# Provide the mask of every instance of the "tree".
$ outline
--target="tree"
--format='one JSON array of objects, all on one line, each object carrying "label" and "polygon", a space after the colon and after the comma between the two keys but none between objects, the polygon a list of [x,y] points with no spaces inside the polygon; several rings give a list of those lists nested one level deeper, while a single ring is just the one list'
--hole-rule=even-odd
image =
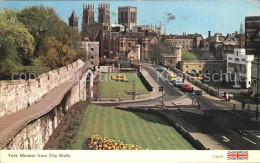
[{"label": "tree", "polygon": [[48,50],[46,58],[45,57],[45,62],[48,67],[52,69],[56,69],[56,68],[64,66],[69,64],[73,62],[76,55],[76,52],[72,49],[71,49],[66,45],[65,45],[59,41],[57,41],[54,37],[50,37],[46,40],[48,40]]},{"label": "tree", "polygon": [[161,41],[155,44],[154,45],[153,49],[152,60],[162,60],[164,54],[171,54],[175,53],[174,46],[171,45],[170,42],[166,41]]},{"label": "tree", "polygon": [[182,51],[182,54],[181,59],[184,60],[198,60],[197,56],[193,53],[188,51]]},{"label": "tree", "polygon": [[58,27],[59,26],[57,24],[61,21],[59,17],[53,8],[51,8],[40,6],[34,6],[30,7],[27,7],[22,10],[18,13],[18,20],[22,22],[32,35],[34,37],[35,41],[35,45],[34,56],[38,57],[46,52],[46,47],[47,45],[45,41],[46,37],[50,36],[55,33],[53,33],[53,29]]},{"label": "tree", "polygon": [[18,21],[17,16],[17,12],[13,10],[10,10],[4,9],[4,11],[0,13],[0,36],[5,38],[11,41],[13,45],[16,49],[16,51],[21,60],[22,60],[23,64],[30,64],[29,58],[33,53],[34,48],[33,44],[34,40],[33,36],[29,33],[28,29],[22,24]]},{"label": "tree", "polygon": [[4,37],[0,37],[0,80],[4,80],[11,79],[12,75],[12,74],[17,73],[21,70],[21,66],[18,61],[17,63],[18,58],[17,54],[16,47],[14,46],[12,41]]}]

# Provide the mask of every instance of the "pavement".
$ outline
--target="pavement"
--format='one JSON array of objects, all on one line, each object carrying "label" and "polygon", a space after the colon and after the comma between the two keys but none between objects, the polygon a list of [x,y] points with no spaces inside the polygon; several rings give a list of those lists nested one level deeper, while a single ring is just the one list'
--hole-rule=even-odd
[{"label": "pavement", "polygon": [[78,82],[81,77],[82,73],[81,74],[82,70],[81,69],[74,74],[74,77],[70,78],[73,80],[69,80],[58,86],[49,92],[48,94],[41,98],[38,102],[33,104],[25,109],[21,110],[17,112],[0,118],[0,148],[3,149],[6,144],[20,131],[29,123],[47,113],[60,103],[63,98],[68,91]]}]

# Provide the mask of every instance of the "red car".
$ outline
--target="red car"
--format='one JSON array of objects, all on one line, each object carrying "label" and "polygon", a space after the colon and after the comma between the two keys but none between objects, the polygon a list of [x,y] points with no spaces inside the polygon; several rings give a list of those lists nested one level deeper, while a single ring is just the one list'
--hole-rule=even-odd
[{"label": "red car", "polygon": [[182,85],[181,90],[184,92],[193,92],[193,87],[188,84],[187,85],[186,83]]}]

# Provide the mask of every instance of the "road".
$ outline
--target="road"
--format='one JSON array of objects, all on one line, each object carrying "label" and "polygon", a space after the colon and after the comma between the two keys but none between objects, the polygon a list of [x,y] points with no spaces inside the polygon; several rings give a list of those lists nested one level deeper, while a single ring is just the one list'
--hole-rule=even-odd
[{"label": "road", "polygon": [[[229,110],[225,110],[225,106],[223,102],[212,100],[206,97],[201,96],[200,98],[201,106],[204,108],[206,116],[202,116],[174,111],[169,111],[169,114],[181,118],[197,129],[202,133],[205,134],[214,139],[220,144],[225,147],[229,149],[235,149],[239,150],[243,149],[252,150],[260,149],[260,123],[234,113]],[[154,67],[145,65],[143,66],[158,83],[159,85],[163,86],[166,93],[166,99],[173,99],[184,95],[181,92],[165,79],[167,79],[168,72],[164,71],[160,73],[157,72]],[[188,92],[187,97],[191,99],[192,94]],[[149,101],[150,104],[157,101]],[[199,97],[193,96],[197,99]],[[143,102],[144,105],[146,102]]]}]

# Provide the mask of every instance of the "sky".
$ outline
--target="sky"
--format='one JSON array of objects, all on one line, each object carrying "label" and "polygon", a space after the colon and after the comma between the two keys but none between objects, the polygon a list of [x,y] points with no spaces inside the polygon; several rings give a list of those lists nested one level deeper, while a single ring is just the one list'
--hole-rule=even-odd
[{"label": "sky", "polygon": [[[190,33],[201,33],[204,37],[208,35],[209,30],[213,33],[217,33],[219,32],[225,35],[228,33],[233,33],[239,30],[241,22],[244,24],[245,16],[260,16],[260,1],[256,0],[182,0],[161,1],[151,0],[140,0],[136,1],[132,0],[120,1],[98,1],[100,0],[92,1],[52,1],[48,0],[42,1],[35,1],[31,0],[25,1],[6,1],[0,0],[0,12],[5,8],[19,10],[23,9],[25,6],[40,5],[51,7],[55,9],[61,19],[68,23],[68,18],[74,9],[78,17],[79,15],[79,27],[81,31],[81,24],[83,8],[83,4],[95,4],[95,19],[97,20],[98,16],[97,14],[98,4],[102,2],[110,3],[110,8],[111,24],[117,23],[118,10],[118,6],[133,6],[137,7],[137,25],[155,25],[159,26],[160,22],[163,24],[163,32],[165,29],[167,34],[182,34],[183,32]],[[176,18],[172,20],[173,16]]]}]

